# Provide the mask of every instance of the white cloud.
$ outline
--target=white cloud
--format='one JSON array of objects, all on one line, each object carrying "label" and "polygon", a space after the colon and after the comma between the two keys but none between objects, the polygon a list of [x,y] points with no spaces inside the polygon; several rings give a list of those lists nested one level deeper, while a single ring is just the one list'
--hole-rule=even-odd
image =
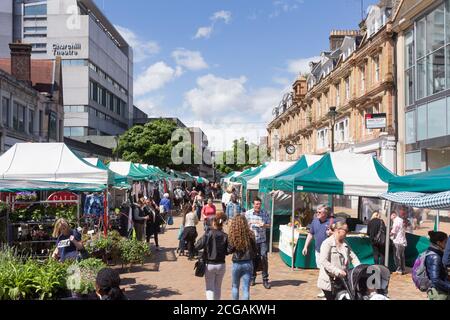
[{"label": "white cloud", "polygon": [[196,51],[190,51],[184,48],[180,48],[172,51],[172,56],[175,60],[178,65],[186,68],[189,70],[197,71],[198,70],[207,69],[208,65],[203,58],[200,52]]},{"label": "white cloud", "polygon": [[131,30],[127,28],[116,25],[115,27],[128,43],[132,47],[134,55],[134,62],[138,63],[143,61],[156,54],[160,52],[160,48],[157,42],[153,41],[146,41],[140,38]]},{"label": "white cloud", "polygon": [[227,11],[223,10],[221,11],[215,12],[211,18],[210,19],[214,21],[223,20],[227,25],[231,20],[232,15],[230,11]]},{"label": "white cloud", "polygon": [[213,31],[213,27],[212,26],[210,27],[201,27],[198,29],[196,34],[194,38],[197,39],[202,38],[206,38],[206,39],[210,37]]},{"label": "white cloud", "polygon": [[248,79],[244,76],[228,79],[209,74],[197,79],[197,87],[185,93],[185,113],[192,117],[186,121],[195,124],[203,129],[208,136],[212,150],[225,150],[230,148],[233,140],[244,137],[248,142],[258,143],[260,137],[267,135],[266,125],[272,120],[272,111],[279,103],[289,86],[280,88],[274,87],[266,87],[250,90],[246,87]]},{"label": "white cloud", "polygon": [[202,117],[232,109],[241,106],[245,97],[246,91],[244,85],[247,80],[244,76],[237,78],[226,79],[217,77],[211,74],[197,78],[197,88],[191,90],[185,94],[185,102],[197,116]]},{"label": "white cloud", "polygon": [[269,18],[274,18],[279,16],[283,13],[286,13],[291,12],[299,8],[299,5],[304,3],[304,0],[277,0],[273,1],[273,6],[274,8],[272,12],[270,13]]},{"label": "white cloud", "polygon": [[287,63],[287,71],[294,74],[298,75],[300,73],[305,74],[303,73],[308,73],[310,72],[310,68],[309,63],[312,62],[317,62],[321,60],[321,56],[314,56],[316,57],[303,58],[291,60],[290,59]]},{"label": "white cloud", "polygon": [[217,22],[221,21],[222,20],[225,24],[229,24],[232,18],[232,14],[230,11],[220,10],[222,11],[215,12],[210,18],[211,21],[212,19],[212,23],[210,26],[202,27],[198,28],[196,35],[195,34],[194,39],[198,39],[202,38],[209,39],[212,34],[215,28]]},{"label": "white cloud", "polygon": [[161,61],[154,64],[149,67],[140,75],[137,78],[134,82],[134,96],[142,96],[153,91],[160,89],[168,83],[181,75],[181,68],[174,69]]}]

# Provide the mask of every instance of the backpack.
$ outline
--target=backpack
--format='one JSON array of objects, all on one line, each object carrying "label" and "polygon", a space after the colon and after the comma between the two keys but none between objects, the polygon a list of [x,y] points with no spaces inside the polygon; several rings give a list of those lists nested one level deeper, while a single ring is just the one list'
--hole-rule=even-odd
[{"label": "backpack", "polygon": [[412,269],[412,278],[415,285],[417,289],[418,289],[422,292],[427,292],[431,287],[431,282],[428,276],[426,268],[426,258],[429,256],[434,254],[434,253],[430,251],[425,251],[427,252],[422,253],[416,260]]}]

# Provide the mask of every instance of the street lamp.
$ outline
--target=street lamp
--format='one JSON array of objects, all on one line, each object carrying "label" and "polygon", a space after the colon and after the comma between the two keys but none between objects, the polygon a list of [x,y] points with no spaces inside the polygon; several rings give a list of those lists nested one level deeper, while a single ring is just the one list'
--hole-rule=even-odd
[{"label": "street lamp", "polygon": [[336,107],[332,106],[334,107],[330,107],[329,110],[328,117],[330,118],[331,130],[331,151],[334,152],[335,152],[335,139],[334,135],[335,135],[334,129],[336,122],[336,118],[338,114],[337,110],[336,112]]}]

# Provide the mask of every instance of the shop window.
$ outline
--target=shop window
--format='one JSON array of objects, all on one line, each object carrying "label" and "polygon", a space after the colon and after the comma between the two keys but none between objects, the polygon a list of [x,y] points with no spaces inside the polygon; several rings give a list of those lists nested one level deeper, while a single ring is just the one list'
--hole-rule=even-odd
[{"label": "shop window", "polygon": [[417,152],[407,153],[405,157],[405,173],[408,174],[412,174],[417,173],[422,171],[421,168],[421,151]]},{"label": "shop window", "polygon": [[413,111],[407,112],[406,115],[406,144],[411,144],[416,142],[416,134],[415,115],[416,113],[414,109]]},{"label": "shop window", "polygon": [[444,48],[442,48],[427,57],[427,75],[428,91],[428,95],[435,94],[445,89],[445,59]]},{"label": "shop window", "polygon": [[426,140],[428,136],[427,131],[427,105],[424,105],[417,108],[417,141]]},{"label": "shop window", "polygon": [[432,139],[432,138],[444,136],[447,134],[446,105],[446,99],[440,99],[442,100],[435,101],[428,104],[428,139]]}]

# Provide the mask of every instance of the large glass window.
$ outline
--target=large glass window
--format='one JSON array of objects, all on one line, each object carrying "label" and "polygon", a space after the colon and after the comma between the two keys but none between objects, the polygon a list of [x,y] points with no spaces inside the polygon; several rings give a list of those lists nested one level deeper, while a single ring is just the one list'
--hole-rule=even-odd
[{"label": "large glass window", "polygon": [[47,4],[36,4],[38,5],[32,4],[28,4],[24,6],[24,15],[27,16],[43,15],[47,15]]},{"label": "large glass window", "polygon": [[425,97],[426,95],[426,91],[427,87],[426,82],[426,68],[425,57],[417,62],[417,99],[421,99]]},{"label": "large glass window", "polygon": [[424,105],[417,108],[417,140],[419,141],[427,139],[427,105]]},{"label": "large glass window", "polygon": [[446,125],[447,125],[446,116],[446,99],[440,99],[442,100],[435,101],[428,104],[428,139],[432,139],[432,138],[444,136],[447,134],[447,130]]},{"label": "large glass window", "polygon": [[415,69],[414,67],[406,71],[406,87],[405,85],[406,91],[406,105],[408,106],[413,104],[415,100],[414,101],[415,84],[414,77],[415,79],[415,75],[414,73]]},{"label": "large glass window", "polygon": [[417,22],[416,27],[416,33],[417,53],[417,58],[421,58],[425,56],[426,50],[426,31],[425,33],[426,27],[426,19],[424,18]]},{"label": "large glass window", "polygon": [[411,111],[406,113],[406,144],[411,144],[416,142],[416,134],[415,115],[415,110]]},{"label": "large glass window", "polygon": [[428,95],[434,94],[444,90],[445,88],[445,61],[444,48],[442,48],[427,57],[427,75],[428,91]]},{"label": "large glass window", "polygon": [[414,152],[412,153],[407,153],[405,158],[406,170],[406,174],[411,174],[416,173],[421,171],[421,152]]},{"label": "large glass window", "polygon": [[427,53],[430,53],[440,48],[444,45],[445,38],[444,9],[444,4],[443,4],[437,8],[427,16],[427,28],[426,26],[427,34]]}]

